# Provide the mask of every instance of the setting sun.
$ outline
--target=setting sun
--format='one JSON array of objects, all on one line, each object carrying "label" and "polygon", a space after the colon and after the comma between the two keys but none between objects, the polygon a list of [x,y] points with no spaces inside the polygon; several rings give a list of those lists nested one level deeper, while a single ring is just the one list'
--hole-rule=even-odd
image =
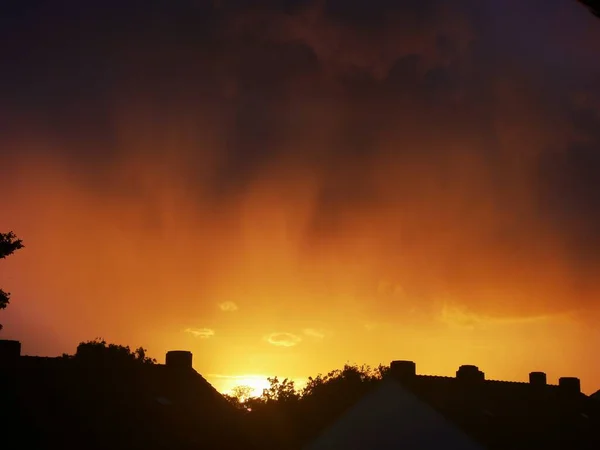
[{"label": "setting sun", "polygon": [[[258,375],[253,375],[226,376],[220,375],[207,375],[207,379],[218,391],[228,395],[235,395],[239,393],[243,393],[241,400],[245,401],[249,397],[258,397],[262,395],[264,389],[268,389],[270,386],[268,379],[269,375]],[[295,387],[301,389],[305,381],[302,379],[294,379]]]},{"label": "setting sun", "polygon": [[248,398],[261,396],[264,389],[269,389],[269,383],[266,376],[258,375],[240,375],[240,376],[218,377],[220,376],[207,377],[215,387],[219,391],[229,395],[235,395],[236,388],[248,387],[248,395],[240,399],[244,401]]}]

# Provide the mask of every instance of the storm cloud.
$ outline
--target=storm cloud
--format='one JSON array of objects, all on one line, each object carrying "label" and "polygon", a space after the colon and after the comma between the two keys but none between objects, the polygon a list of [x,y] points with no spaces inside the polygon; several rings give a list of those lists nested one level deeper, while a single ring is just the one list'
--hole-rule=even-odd
[{"label": "storm cloud", "polygon": [[[0,60],[2,191],[14,192],[15,200],[1,216],[0,226],[23,231],[31,254],[59,254],[81,284],[69,294],[80,296],[98,273],[138,307],[135,285],[145,285],[144,296],[169,297],[169,312],[177,321],[191,313],[210,315],[216,303],[232,297],[242,313],[263,318],[359,309],[375,320],[383,316],[422,322],[436,315],[448,302],[486,317],[527,317],[575,312],[585,317],[598,310],[600,202],[600,60],[588,56],[600,50],[600,24],[575,2],[544,1],[544,19],[538,19],[541,2],[507,2],[519,12],[511,16],[490,1],[214,1],[152,1],[118,2],[37,2],[35,6],[15,6],[2,18],[0,41],[7,43]],[[382,279],[403,287],[400,295],[383,295],[376,292]],[[50,256],[27,263],[35,274],[50,270]],[[50,295],[63,297],[57,280],[49,276],[42,284]],[[73,244],[34,246],[62,236]],[[33,230],[31,222],[45,217],[45,230]],[[554,31],[557,24],[570,30],[568,37]],[[77,256],[76,247],[95,257]],[[128,256],[111,265],[119,252]]]}]

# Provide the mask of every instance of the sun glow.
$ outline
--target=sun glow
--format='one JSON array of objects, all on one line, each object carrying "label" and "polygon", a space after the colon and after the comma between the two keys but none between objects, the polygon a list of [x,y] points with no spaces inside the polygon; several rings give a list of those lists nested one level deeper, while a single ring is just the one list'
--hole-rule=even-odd
[{"label": "sun glow", "polygon": [[247,393],[242,400],[253,397],[258,397],[262,395],[264,389],[268,389],[270,385],[267,379],[268,375],[250,375],[228,376],[221,376],[217,375],[212,377],[211,381],[217,390],[225,394],[232,395],[236,395],[236,391],[241,391],[244,389]]},{"label": "sun glow", "polygon": [[[270,375],[260,375],[256,374],[246,375],[222,375],[214,374],[207,376],[208,381],[221,393],[227,395],[238,396],[243,402],[249,398],[260,397],[265,389],[269,389],[270,385],[268,379]],[[307,381],[305,378],[295,378],[293,381],[297,390],[301,390],[305,385]],[[278,377],[280,382],[286,377]]]}]

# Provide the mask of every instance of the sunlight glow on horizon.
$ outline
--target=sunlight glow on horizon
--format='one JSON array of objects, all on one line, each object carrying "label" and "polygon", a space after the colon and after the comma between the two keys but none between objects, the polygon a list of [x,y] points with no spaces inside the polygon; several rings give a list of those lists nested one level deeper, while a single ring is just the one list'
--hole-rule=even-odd
[{"label": "sunlight glow on horizon", "polygon": [[[265,375],[250,374],[246,375],[226,375],[210,374],[205,377],[220,393],[231,395],[236,387],[247,387],[251,388],[250,397],[259,397],[263,394],[263,390],[267,389],[271,386],[268,380],[269,376]],[[294,380],[296,390],[302,389],[307,380],[299,378]],[[284,378],[278,377],[281,382]]]}]

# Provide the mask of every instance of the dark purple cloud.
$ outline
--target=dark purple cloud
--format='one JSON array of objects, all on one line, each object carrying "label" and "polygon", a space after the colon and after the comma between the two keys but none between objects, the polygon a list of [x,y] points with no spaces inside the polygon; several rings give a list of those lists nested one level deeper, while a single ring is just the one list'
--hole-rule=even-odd
[{"label": "dark purple cloud", "polygon": [[[323,248],[338,245],[347,229],[380,243],[382,255],[394,273],[394,255],[408,252],[414,265],[440,282],[434,287],[466,297],[466,280],[494,284],[500,271],[538,293],[542,283],[531,267],[547,256],[540,248],[557,244],[556,254],[567,259],[577,289],[590,289],[598,269],[599,185],[600,60],[589,57],[599,50],[600,23],[576,2],[542,1],[341,1],[150,1],[125,2],[39,2],[13,6],[2,15],[0,38],[6,44],[0,56],[0,116],[7,127],[5,142],[19,143],[33,134],[53,143],[51,156],[36,147],[19,146],[19,154],[2,145],[2,159],[51,157],[71,165],[88,188],[136,195],[136,187],[115,179],[113,170],[125,156],[184,160],[177,173],[191,196],[211,193],[216,205],[233,201],[264,176],[276,178],[278,169],[305,170],[319,182],[312,215],[307,226],[307,240]],[[166,147],[123,148],[123,115],[143,131],[140,142],[177,141]],[[416,276],[404,284],[418,294],[429,294],[429,283]],[[184,130],[185,147],[168,134],[171,127]],[[452,262],[455,254],[467,261],[459,267]],[[428,232],[432,242],[422,243]]]}]

